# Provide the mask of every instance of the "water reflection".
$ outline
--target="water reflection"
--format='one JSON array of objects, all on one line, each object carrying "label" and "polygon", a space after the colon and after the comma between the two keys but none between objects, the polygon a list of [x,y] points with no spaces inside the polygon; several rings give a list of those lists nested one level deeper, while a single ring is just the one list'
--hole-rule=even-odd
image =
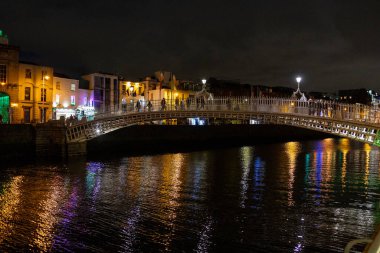
[{"label": "water reflection", "polygon": [[104,160],[82,161],[65,165],[38,165],[0,171],[0,252],[22,251],[125,252],[173,251],[219,252],[246,251],[279,252],[341,252],[347,242],[352,239],[370,236],[380,222],[380,180],[379,173],[380,157],[378,148],[344,139],[325,139],[311,142],[291,142],[258,146],[194,152],[134,157],[123,157]]},{"label": "water reflection", "polygon": [[249,185],[248,179],[251,166],[252,157],[252,153],[253,151],[252,147],[243,147],[240,149],[241,163],[240,167],[241,167],[243,171],[241,180],[240,185],[241,183],[241,190],[240,205],[243,209],[245,206],[245,202],[248,197],[247,196],[248,185]]},{"label": "water reflection", "polygon": [[15,176],[9,182],[1,186],[0,205],[0,245],[2,245],[4,241],[11,237],[14,231],[13,227],[15,223],[15,213],[17,212],[20,205],[21,191],[21,184],[24,176]]},{"label": "water reflection", "polygon": [[288,156],[288,168],[289,172],[288,185],[288,203],[289,207],[294,205],[293,192],[293,188],[295,177],[294,173],[297,165],[297,158],[298,154],[300,151],[300,144],[297,142],[289,142],[285,143],[285,151]]}]

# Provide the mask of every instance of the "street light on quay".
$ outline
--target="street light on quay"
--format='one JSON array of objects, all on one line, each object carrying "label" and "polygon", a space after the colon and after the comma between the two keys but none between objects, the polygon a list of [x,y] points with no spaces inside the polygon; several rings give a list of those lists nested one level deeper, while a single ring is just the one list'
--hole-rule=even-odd
[{"label": "street light on quay", "polygon": [[45,119],[45,108],[44,106],[46,102],[47,92],[45,88],[45,81],[49,80],[50,76],[46,75],[44,75],[42,79],[42,86],[43,86],[42,90],[43,94],[42,93],[43,97],[42,95],[43,102],[42,100],[43,105],[42,110],[42,122],[43,124],[46,120]]}]

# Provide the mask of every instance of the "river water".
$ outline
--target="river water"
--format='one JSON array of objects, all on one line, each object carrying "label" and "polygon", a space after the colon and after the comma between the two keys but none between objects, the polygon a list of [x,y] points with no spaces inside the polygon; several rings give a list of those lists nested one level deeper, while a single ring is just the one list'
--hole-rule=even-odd
[{"label": "river water", "polygon": [[0,252],[22,251],[86,252],[340,252],[351,239],[371,237],[380,222],[380,149],[346,139],[324,139],[315,141],[277,143],[176,153],[135,156],[123,155],[72,160],[63,164],[42,163],[2,165],[0,172]]}]

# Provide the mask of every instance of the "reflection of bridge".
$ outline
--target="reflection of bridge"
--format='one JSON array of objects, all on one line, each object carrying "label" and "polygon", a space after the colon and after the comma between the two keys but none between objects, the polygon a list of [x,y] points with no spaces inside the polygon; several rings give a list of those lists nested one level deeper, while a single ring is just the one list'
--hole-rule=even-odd
[{"label": "reflection of bridge", "polygon": [[205,101],[192,101],[179,104],[175,105],[175,101],[166,101],[166,106],[165,110],[161,110],[160,101],[154,101],[153,106],[150,110],[144,107],[138,111],[132,107],[128,110],[101,115],[96,116],[95,120],[76,124],[67,128],[66,138],[68,143],[79,143],[116,130],[122,128],[137,124],[170,119],[193,118],[202,118],[228,120],[234,120],[243,124],[274,124],[295,126],[328,133],[380,146],[380,108],[356,104],[344,104],[327,101],[312,101],[302,102],[298,100],[277,98],[254,98],[236,97],[234,98],[222,98]]}]

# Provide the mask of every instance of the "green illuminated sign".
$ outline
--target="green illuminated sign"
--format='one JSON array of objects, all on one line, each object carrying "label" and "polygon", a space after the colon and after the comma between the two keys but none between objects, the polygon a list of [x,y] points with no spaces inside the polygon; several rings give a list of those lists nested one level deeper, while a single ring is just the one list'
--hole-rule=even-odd
[{"label": "green illuminated sign", "polygon": [[374,145],[379,146],[380,148],[380,130],[378,130],[377,133],[374,143]]},{"label": "green illuminated sign", "polygon": [[3,36],[3,32],[4,31],[0,30],[0,36]]}]

